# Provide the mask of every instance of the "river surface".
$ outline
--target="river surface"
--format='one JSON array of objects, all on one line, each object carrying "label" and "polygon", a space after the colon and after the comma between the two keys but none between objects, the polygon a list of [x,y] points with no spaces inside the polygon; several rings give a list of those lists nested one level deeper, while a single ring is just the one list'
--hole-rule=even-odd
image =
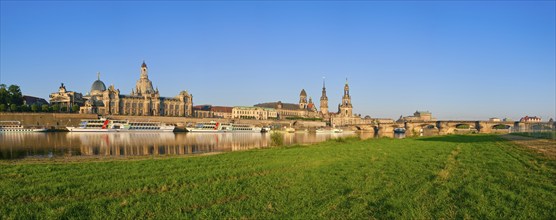
[{"label": "river surface", "polygon": [[[0,159],[45,158],[68,157],[115,157],[161,155],[184,155],[245,150],[270,147],[273,145],[269,133],[139,133],[83,133],[61,132],[47,132],[45,133],[0,133]],[[324,141],[329,139],[342,137],[359,136],[366,139],[376,137],[373,133],[365,134],[345,133],[333,134],[299,133],[283,133],[284,145],[301,144],[310,144]]]}]

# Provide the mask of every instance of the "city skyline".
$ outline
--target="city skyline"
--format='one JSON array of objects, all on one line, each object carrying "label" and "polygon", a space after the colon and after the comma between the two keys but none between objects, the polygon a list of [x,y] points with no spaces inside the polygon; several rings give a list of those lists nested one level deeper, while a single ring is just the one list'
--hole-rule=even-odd
[{"label": "city skyline", "polygon": [[416,110],[431,111],[438,119],[486,119],[494,117],[517,119],[526,115],[542,117],[545,121],[554,116],[556,109],[555,2],[392,2],[233,2],[163,2],[9,2],[1,1],[0,83],[20,85],[24,94],[45,98],[63,82],[67,89],[85,94],[101,71],[101,78],[107,86],[112,84],[124,94],[129,94],[139,76],[141,61],[149,64],[149,76],[163,96],[173,96],[185,87],[194,96],[193,105],[251,106],[258,103],[278,101],[296,103],[303,88],[317,105],[325,76],[330,111],[334,111],[341,100],[345,78],[349,79],[354,113],[379,118],[394,118],[410,115]]}]

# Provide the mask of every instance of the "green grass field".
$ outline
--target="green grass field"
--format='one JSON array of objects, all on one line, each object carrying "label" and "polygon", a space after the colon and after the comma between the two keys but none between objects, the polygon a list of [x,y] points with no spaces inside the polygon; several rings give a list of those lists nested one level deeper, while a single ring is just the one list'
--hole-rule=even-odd
[{"label": "green grass field", "polygon": [[310,146],[297,146],[219,154],[211,156],[77,162],[50,162],[25,161],[0,163],[0,219],[59,218],[91,218],[102,219],[125,218],[156,218],[160,219],[191,218],[212,219],[216,218],[283,219],[368,219],[379,218],[428,219],[433,218],[556,219],[556,162],[534,154],[493,135],[470,136],[450,136],[409,139],[374,139],[362,141],[355,139],[333,140]]}]

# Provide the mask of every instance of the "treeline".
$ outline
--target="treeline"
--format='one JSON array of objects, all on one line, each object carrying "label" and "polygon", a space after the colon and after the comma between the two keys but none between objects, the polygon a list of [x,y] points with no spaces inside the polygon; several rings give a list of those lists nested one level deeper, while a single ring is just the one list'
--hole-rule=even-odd
[{"label": "treeline", "polygon": [[24,103],[23,95],[22,95],[20,87],[17,85],[13,85],[7,86],[4,84],[0,84],[0,112],[69,112],[79,112],[79,105],[74,105],[69,109],[64,106],[43,104],[43,105],[32,104],[30,105]]}]

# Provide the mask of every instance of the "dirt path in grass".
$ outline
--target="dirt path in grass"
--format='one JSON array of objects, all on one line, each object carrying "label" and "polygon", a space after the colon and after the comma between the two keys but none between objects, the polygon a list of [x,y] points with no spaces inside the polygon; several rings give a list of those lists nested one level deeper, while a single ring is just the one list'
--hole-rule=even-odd
[{"label": "dirt path in grass", "polygon": [[555,159],[556,161],[556,140],[546,139],[539,139],[533,138],[514,135],[506,134],[508,135],[501,135],[501,137],[528,149],[530,149],[545,156],[546,156],[551,159]]}]

